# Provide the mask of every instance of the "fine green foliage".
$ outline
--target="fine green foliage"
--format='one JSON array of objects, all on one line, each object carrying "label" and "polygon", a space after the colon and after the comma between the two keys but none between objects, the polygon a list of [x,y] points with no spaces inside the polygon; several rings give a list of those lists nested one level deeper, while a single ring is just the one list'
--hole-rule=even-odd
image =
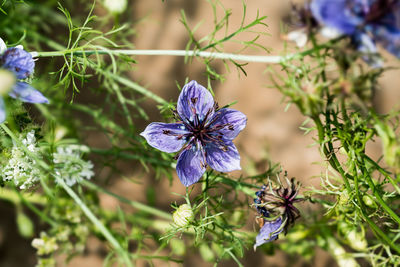
[{"label": "fine green foliage", "polygon": [[[258,163],[247,157],[247,164],[239,174],[232,175],[207,169],[200,181],[186,189],[186,194],[174,194],[176,160],[173,155],[153,149],[140,134],[153,116],[148,106],[153,106],[161,113],[163,122],[172,122],[176,99],[164,99],[148,87],[132,79],[130,71],[140,64],[133,55],[163,55],[158,51],[137,51],[131,43],[137,25],[122,14],[108,11],[107,2],[69,1],[16,1],[2,0],[0,4],[0,36],[10,48],[21,44],[37,60],[34,74],[25,80],[50,99],[50,104],[25,104],[3,92],[7,116],[5,122],[0,124],[1,178],[0,199],[13,203],[16,213],[16,225],[21,236],[31,240],[37,255],[37,266],[55,266],[61,255],[67,263],[75,257],[84,254],[89,238],[95,238],[101,245],[103,266],[132,266],[144,264],[155,266],[161,262],[182,264],[189,255],[199,255],[204,261],[218,265],[222,262],[244,267],[245,257],[251,253],[259,229],[254,219],[266,219],[255,212],[261,206],[254,204],[255,194],[265,184],[276,191],[285,163],[274,163],[269,157]],[[310,32],[311,46],[295,53],[282,56],[236,56],[252,49],[263,55],[271,53],[259,40],[266,35],[267,17],[259,13],[249,14],[244,0],[241,10],[229,10],[219,1],[207,0],[212,14],[212,26],[203,37],[197,32],[203,26],[201,22],[194,23],[182,9],[180,20],[189,40],[184,51],[165,51],[166,55],[184,55],[188,65],[195,59],[202,63],[202,72],[208,79],[207,88],[212,92],[212,85],[224,81],[224,73],[214,66],[216,62],[222,62],[227,72],[233,66],[239,74],[246,74],[246,59],[267,63],[279,63],[280,71],[268,66],[273,88],[281,92],[289,106],[298,108],[306,120],[300,128],[307,134],[316,133],[314,149],[321,151],[321,161],[326,171],[320,178],[320,186],[302,190],[299,199],[312,205],[312,210],[302,209],[303,204],[299,204],[301,218],[279,235],[279,240],[263,245],[257,250],[268,255],[279,249],[288,255],[310,261],[317,256],[315,248],[319,247],[330,253],[340,266],[356,266],[360,263],[375,266],[400,266],[400,181],[398,177],[400,166],[399,111],[395,110],[388,114],[380,114],[373,105],[374,95],[381,76],[392,68],[371,68],[361,60],[362,54],[347,49],[349,42],[343,36],[320,44],[314,31]],[[146,200],[139,201],[133,193],[127,197],[112,186],[122,180],[138,191],[145,190]],[[382,156],[375,160],[366,147],[377,140],[382,142]],[[238,11],[242,17],[239,25],[231,26],[232,15]],[[180,76],[176,92],[192,78]],[[167,192],[177,195],[173,203],[166,203]],[[103,204],[103,199],[112,199],[116,207],[110,208]],[[160,197],[158,187],[170,189]],[[236,50],[226,51],[233,43]],[[234,107],[235,102],[224,107]],[[168,5],[168,0],[159,4]]]}]

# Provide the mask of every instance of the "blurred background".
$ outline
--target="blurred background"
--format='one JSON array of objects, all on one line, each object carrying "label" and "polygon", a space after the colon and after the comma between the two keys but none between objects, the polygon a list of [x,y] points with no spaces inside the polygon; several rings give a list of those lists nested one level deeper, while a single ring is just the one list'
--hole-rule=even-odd
[{"label": "blurred background", "polygon": [[[295,177],[300,180],[305,188],[312,186],[318,187],[320,183],[319,177],[325,174],[326,166],[321,157],[317,146],[313,146],[315,134],[311,133],[307,135],[299,128],[305,119],[294,106],[288,108],[280,92],[272,87],[272,83],[266,71],[268,65],[259,63],[250,63],[244,67],[247,75],[240,73],[231,65],[229,72],[222,63],[214,60],[213,67],[225,76],[225,82],[215,81],[211,83],[216,99],[221,106],[237,101],[234,107],[248,116],[247,126],[234,142],[241,153],[243,171],[250,175],[264,171],[270,167],[269,162],[280,163],[283,169],[288,171],[289,177]],[[195,34],[201,37],[209,33],[214,24],[211,18],[212,10],[210,4],[204,0],[173,0],[159,1],[129,0],[127,8],[120,18],[121,21],[129,21],[135,25],[135,33],[131,41],[136,49],[184,49],[189,39],[186,30],[180,21],[180,11],[184,10],[191,28],[202,22]],[[185,64],[183,57],[160,56],[137,56],[137,62],[128,73],[129,77],[168,101],[176,101],[179,94],[177,83],[182,86],[187,78],[208,86],[203,62],[195,59],[189,64]],[[149,202],[150,194],[154,205],[172,213],[171,203],[176,201],[180,204],[183,199],[172,193],[185,194],[185,188],[175,176],[171,187],[168,179],[155,179],[154,173],[145,173],[135,165],[123,163],[119,168],[124,179],[111,179],[108,189],[127,198],[142,202]],[[15,223],[15,211],[12,205],[5,202],[0,202],[0,210],[3,215],[0,221],[0,266],[35,266],[35,250],[31,246],[30,241],[19,236]],[[257,12],[267,16],[267,35],[261,37],[258,41],[270,50],[270,55],[281,55],[284,49],[282,17],[288,14],[291,8],[290,1],[284,0],[246,1],[246,21],[250,21],[256,17]],[[247,250],[243,262],[245,266],[337,266],[328,254],[321,250],[314,259],[307,261],[289,256],[276,250],[274,255],[268,255],[260,248],[255,252],[251,249]],[[397,87],[400,78],[395,71],[390,71],[385,74],[376,93],[375,104],[379,111],[386,112],[396,106],[400,95],[400,91]],[[101,266],[107,251],[100,242],[94,238],[89,240],[84,255],[73,258],[67,266],[81,267],[94,266]],[[232,11],[229,27],[235,30],[241,22],[243,11],[243,2],[238,0],[222,0],[223,7]],[[187,248],[188,252],[184,259],[184,266],[213,266],[213,262],[206,263],[198,254],[195,248]],[[147,101],[143,106],[150,116],[149,121],[164,121],[153,101]],[[94,132],[86,136],[87,145],[100,147],[108,141],[98,133]],[[100,195],[101,206],[109,209],[116,209],[121,204],[107,195]],[[75,100],[84,103],[93,101],[91,92],[83,90]],[[375,142],[368,148],[372,157],[377,158],[381,152],[380,142]],[[99,0],[94,10],[95,15],[105,16],[107,11]],[[232,43],[225,46],[225,52],[236,52],[240,45]],[[247,49],[243,54],[266,55],[265,51]],[[248,218],[248,229],[258,231],[253,222],[254,218]],[[180,264],[170,264],[155,261],[155,266],[180,266]],[[300,208],[305,212],[310,209],[317,209],[317,206],[304,205]],[[138,121],[137,127],[145,128],[147,121]],[[78,4],[75,10],[69,10],[74,17],[74,12],[82,13]],[[102,171],[96,179],[107,177],[108,173]],[[233,266],[233,262],[225,261],[219,266]],[[290,44],[289,51],[296,51],[295,45]],[[219,15],[223,16],[222,9],[218,9]],[[390,65],[391,57],[385,54]],[[279,72],[279,66],[272,67]],[[238,176],[240,171],[231,175]]]}]

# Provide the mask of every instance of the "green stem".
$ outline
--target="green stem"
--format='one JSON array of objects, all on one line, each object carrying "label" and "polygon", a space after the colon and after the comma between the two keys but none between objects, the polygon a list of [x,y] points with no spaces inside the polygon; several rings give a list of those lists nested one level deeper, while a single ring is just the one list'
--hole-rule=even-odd
[{"label": "green stem", "polygon": [[55,177],[58,183],[70,196],[79,206],[85,214],[92,222],[109,242],[120,255],[125,263],[126,266],[133,266],[130,258],[128,253],[122,248],[120,244],[110,232],[100,221],[92,212],[87,206],[79,197],[69,186],[65,184],[64,180],[59,178],[60,177]]},{"label": "green stem", "polygon": [[31,52],[33,57],[51,57],[71,55],[83,55],[87,56],[95,54],[132,55],[162,56],[182,56],[186,57],[190,56],[208,58],[227,60],[237,61],[279,64],[283,62],[303,57],[312,53],[328,47],[342,38],[338,38],[321,45],[316,46],[311,49],[298,53],[294,53],[283,56],[266,56],[244,55],[228,53],[212,52],[205,51],[183,50],[129,50],[125,49],[103,50],[93,50],[95,49],[84,50],[81,48],[68,49],[60,51],[36,52]]},{"label": "green stem", "polygon": [[358,179],[358,175],[354,175],[354,186],[357,200],[361,207],[359,207],[360,212],[362,213],[363,217],[367,222],[375,234],[376,236],[380,236],[389,246],[397,252],[400,253],[400,249],[374,222],[369,218],[368,214],[365,213],[366,208],[364,203],[360,195],[359,190]]},{"label": "green stem", "polygon": [[146,205],[139,202],[133,201],[125,198],[107,190],[91,182],[86,180],[82,180],[81,183],[82,184],[93,190],[95,190],[109,195],[119,200],[120,201],[128,204],[135,208],[148,213],[164,219],[166,219],[170,221],[172,220],[172,216],[168,213],[152,207]]},{"label": "green stem", "polygon": [[[341,174],[343,180],[345,184],[346,188],[350,194],[352,190],[346,174],[340,165],[340,164],[336,156],[333,151],[328,149],[325,145],[325,131],[322,124],[321,120],[317,116],[313,116],[313,120],[317,127],[318,133],[319,141],[323,149],[325,156],[332,167]],[[332,144],[329,142],[331,147]]]},{"label": "green stem", "polygon": [[398,185],[389,174],[389,173],[380,166],[372,159],[369,156],[365,155],[364,156],[365,158],[369,164],[370,164],[383,175],[384,175],[386,179],[388,179],[393,186],[397,192],[399,195],[400,193],[400,189]]},{"label": "green stem", "polygon": [[21,197],[27,201],[31,203],[41,205],[45,205],[47,202],[45,198],[38,194],[34,193],[27,194],[23,194],[19,192],[5,188],[1,188],[3,189],[0,189],[0,199],[1,199],[12,202],[12,203],[17,204],[21,202]]},{"label": "green stem", "polygon": [[386,203],[382,198],[378,191],[377,191],[374,183],[370,175],[369,174],[368,170],[367,170],[362,166],[365,166],[364,160],[361,160],[360,164],[359,165],[362,169],[362,170],[365,175],[367,182],[373,193],[377,201],[382,207],[392,218],[394,220],[400,225],[400,218]]}]

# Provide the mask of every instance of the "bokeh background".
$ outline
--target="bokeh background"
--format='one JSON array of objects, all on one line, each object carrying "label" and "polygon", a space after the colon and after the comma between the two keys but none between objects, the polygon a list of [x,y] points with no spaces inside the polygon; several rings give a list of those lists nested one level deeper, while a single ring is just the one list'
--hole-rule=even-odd
[{"label": "bokeh background", "polygon": [[[244,67],[248,76],[238,72],[231,64],[229,72],[221,62],[215,61],[212,65],[226,77],[225,82],[215,81],[211,83],[220,106],[236,101],[234,108],[243,112],[248,118],[248,125],[235,141],[242,157],[242,169],[249,174],[264,171],[269,167],[268,162],[280,163],[283,169],[288,171],[290,177],[294,176],[301,181],[305,188],[312,186],[318,187],[320,183],[319,177],[325,175],[326,166],[320,154],[317,146],[313,146],[315,134],[311,133],[307,135],[299,128],[305,119],[294,106],[288,108],[279,91],[271,87],[272,83],[266,71],[268,65],[259,63],[250,63]],[[187,32],[180,21],[180,11],[184,9],[190,26],[194,27],[198,22],[203,22],[195,34],[200,37],[208,34],[213,27],[213,22],[210,15],[212,11],[210,4],[204,0],[135,0],[130,0],[123,18],[134,23],[136,32],[131,41],[137,49],[184,49],[188,41]],[[128,74],[131,79],[139,83],[165,99],[175,101],[179,94],[176,83],[183,85],[186,78],[197,80],[200,84],[207,85],[207,80],[203,63],[195,59],[189,64],[184,64],[184,57],[156,56],[139,56],[134,58],[138,61]],[[127,198],[147,203],[150,195],[155,196],[153,205],[172,212],[170,204],[176,200],[179,204],[183,200],[172,192],[184,194],[185,189],[176,176],[171,186],[168,179],[156,180],[154,173],[145,173],[134,164],[124,163],[120,167],[123,178],[111,179],[108,189]],[[35,266],[35,251],[31,246],[30,241],[19,236],[15,226],[15,212],[12,205],[0,201],[0,211],[2,215],[0,222],[0,266]],[[290,0],[250,0],[246,2],[247,9],[246,22],[255,18],[257,13],[268,16],[267,20],[268,28],[264,28],[268,34],[260,38],[259,42],[270,49],[270,55],[281,55],[284,50],[282,19],[290,10]],[[317,252],[317,257],[310,262],[288,256],[278,251],[273,255],[266,255],[259,249],[256,253],[250,248],[242,261],[245,266],[337,266],[328,254],[322,250]],[[381,80],[374,102],[380,112],[386,112],[397,105],[400,94],[398,87],[400,79],[395,70],[387,72]],[[100,242],[93,238],[88,241],[87,248],[84,255],[74,258],[67,266],[82,267],[101,266],[107,251]],[[224,7],[233,10],[229,25],[231,29],[236,29],[242,20],[243,4],[241,0],[222,0]],[[213,266],[213,263],[205,263],[196,252],[196,248],[189,248],[183,266]],[[106,146],[107,140],[96,131],[86,137],[87,144],[97,147]],[[154,102],[149,101],[143,104],[150,117],[150,121],[159,121],[163,120]],[[101,205],[108,209],[115,209],[121,204],[109,196],[100,195]],[[92,101],[91,91],[83,91],[75,100],[84,103]],[[378,141],[369,146],[370,154],[377,158],[382,151]],[[108,12],[98,1],[94,13],[102,16]],[[236,51],[240,46],[234,42],[225,46],[226,53]],[[242,53],[257,55],[265,55],[265,51],[249,49]],[[155,266],[180,266],[161,262],[155,261]],[[319,208],[308,205],[303,205],[303,212]],[[103,171],[95,179],[103,179],[109,175]],[[249,229],[259,229],[251,222],[253,218],[249,218]],[[222,262],[220,266],[234,266],[233,262]],[[144,128],[149,122],[139,121],[138,126]],[[72,16],[80,10],[78,6],[76,10],[70,10]],[[389,65],[392,59],[389,55],[385,54]],[[290,51],[295,51],[294,45],[290,45]],[[222,9],[218,9],[219,15],[223,15]],[[240,39],[246,39],[246,35],[242,35]],[[280,67],[273,66],[278,72]],[[231,176],[239,175],[238,171]],[[129,207],[123,207],[129,212]]]}]

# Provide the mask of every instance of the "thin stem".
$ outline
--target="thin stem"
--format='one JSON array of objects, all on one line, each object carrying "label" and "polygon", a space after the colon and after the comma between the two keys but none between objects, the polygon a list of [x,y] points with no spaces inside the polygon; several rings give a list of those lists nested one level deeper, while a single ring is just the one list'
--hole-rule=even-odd
[{"label": "thin stem", "polygon": [[193,56],[198,57],[219,59],[226,60],[236,61],[253,62],[264,63],[277,64],[297,58],[301,58],[314,52],[329,47],[331,44],[336,42],[342,38],[340,37],[318,46],[316,46],[311,49],[302,52],[289,54],[284,56],[267,56],[245,55],[227,53],[203,51],[185,50],[140,50],[142,49],[132,50],[123,49],[105,50],[84,50],[81,48],[68,49],[61,51],[35,52],[31,52],[33,57],[50,57],[71,55],[83,55],[87,56],[95,54],[130,55],[166,56],[178,56],[191,57]]},{"label": "thin stem", "polygon": [[10,189],[5,188],[1,188],[3,189],[0,189],[0,199],[1,199],[12,202],[13,204],[17,204],[21,202],[21,197],[27,201],[31,203],[41,205],[45,205],[47,201],[46,202],[46,198],[45,198],[40,195],[35,193],[25,194],[20,193]]},{"label": "thin stem", "polygon": [[394,220],[400,225],[400,218],[386,203],[382,198],[378,191],[377,191],[374,183],[370,175],[369,174],[368,170],[367,170],[362,166],[365,166],[365,163],[363,159],[361,159],[360,166],[365,174],[365,177],[369,186],[372,190],[373,193],[376,198],[377,201],[382,207],[392,218]]},{"label": "thin stem", "polygon": [[79,206],[85,214],[92,222],[102,233],[103,235],[117,251],[121,256],[125,262],[126,266],[133,266],[129,257],[129,254],[122,248],[120,244],[105,226],[100,221],[79,197],[67,184],[65,184],[64,180],[56,176],[55,177],[56,179],[58,184],[62,186],[63,188],[70,196]]},{"label": "thin stem", "polygon": [[148,213],[170,221],[172,220],[172,216],[168,213],[152,207],[146,205],[139,202],[133,201],[125,198],[107,190],[91,182],[86,180],[82,180],[81,183],[82,184],[90,188],[90,189],[98,191],[109,195],[119,200],[120,201],[128,204],[135,208]]},{"label": "thin stem", "polygon": [[358,179],[358,175],[354,175],[354,186],[357,200],[360,206],[359,209],[365,219],[375,234],[375,235],[379,236],[393,249],[397,252],[400,253],[400,249],[374,222],[369,218],[368,214],[365,213],[366,208],[364,203],[360,195],[359,190]]},{"label": "thin stem", "polygon": [[189,57],[193,56],[207,58],[213,58],[218,59],[240,61],[253,62],[268,63],[277,64],[294,57],[297,54],[285,56],[266,56],[244,55],[240,55],[228,53],[210,52],[205,51],[181,50],[132,50],[116,49],[114,50],[109,50],[105,51],[99,50],[79,50],[75,51],[71,50],[58,51],[42,52],[31,52],[33,57],[48,57],[63,56],[67,54],[80,55],[85,55],[87,56],[95,54],[103,54],[124,55],[136,55],[159,56],[180,56]]}]

